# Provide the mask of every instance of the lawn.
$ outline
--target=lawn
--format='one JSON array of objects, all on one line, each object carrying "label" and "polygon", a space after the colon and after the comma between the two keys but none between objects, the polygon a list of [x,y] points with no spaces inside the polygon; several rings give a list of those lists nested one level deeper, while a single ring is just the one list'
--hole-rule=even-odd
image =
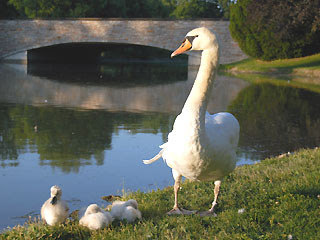
[{"label": "lawn", "polygon": [[251,58],[245,59],[241,61],[228,64],[221,65],[220,70],[235,73],[256,73],[279,74],[297,74],[297,75],[301,74],[305,75],[307,74],[312,76],[316,76],[320,77],[320,53],[311,56],[299,58],[291,59],[283,59],[272,61],[264,61],[258,60]]}]

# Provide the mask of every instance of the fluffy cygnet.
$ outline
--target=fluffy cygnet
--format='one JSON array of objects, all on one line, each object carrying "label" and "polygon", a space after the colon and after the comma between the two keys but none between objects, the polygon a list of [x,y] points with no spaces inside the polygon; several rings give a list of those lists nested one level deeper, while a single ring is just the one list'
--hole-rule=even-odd
[{"label": "fluffy cygnet", "polygon": [[50,192],[51,190],[51,197],[42,205],[41,212],[41,218],[48,224],[52,226],[53,225],[60,224],[64,222],[70,214],[68,213],[69,209],[68,206],[66,202],[67,201],[61,200],[62,191],[60,187],[55,185],[51,187]]},{"label": "fluffy cygnet", "polygon": [[103,211],[97,204],[93,204],[89,205],[83,217],[80,219],[79,224],[83,226],[87,227],[91,230],[96,230],[101,229],[108,226],[108,225],[112,223],[113,219],[110,213],[108,212]]},{"label": "fluffy cygnet", "polygon": [[129,222],[133,222],[138,218],[140,221],[141,217],[141,213],[138,209],[138,204],[135,199],[131,199],[127,201],[117,201],[113,202],[111,212],[111,214],[115,219],[122,220],[126,219]]}]

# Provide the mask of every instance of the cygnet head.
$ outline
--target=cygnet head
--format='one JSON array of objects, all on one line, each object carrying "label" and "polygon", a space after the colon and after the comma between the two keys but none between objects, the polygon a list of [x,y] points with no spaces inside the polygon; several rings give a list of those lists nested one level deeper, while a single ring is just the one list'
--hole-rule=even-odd
[{"label": "cygnet head", "polygon": [[98,205],[96,204],[92,204],[88,206],[84,215],[86,216],[87,215],[95,213],[102,212],[102,211]]},{"label": "cygnet head", "polygon": [[125,219],[129,222],[133,222],[137,219],[141,220],[142,216],[141,217],[141,212],[137,209],[135,209],[135,208],[131,206],[127,206],[124,210],[124,211],[121,218],[122,220]]},{"label": "cygnet head", "polygon": [[198,50],[204,50],[213,48],[217,48],[218,50],[218,43],[215,34],[211,32],[211,31],[204,27],[200,27],[192,30],[186,34],[186,37],[185,37],[183,42],[180,47],[171,54],[171,57],[178,55],[187,51]]},{"label": "cygnet head", "polygon": [[56,185],[55,185],[53,186],[52,186],[50,190],[51,192],[51,197],[52,199],[50,203],[54,205],[57,201],[58,200],[60,200],[62,195],[62,191],[60,187]]},{"label": "cygnet head", "polygon": [[133,199],[128,199],[130,200],[126,201],[126,206],[130,206],[136,209],[138,209],[138,205],[137,201]]}]

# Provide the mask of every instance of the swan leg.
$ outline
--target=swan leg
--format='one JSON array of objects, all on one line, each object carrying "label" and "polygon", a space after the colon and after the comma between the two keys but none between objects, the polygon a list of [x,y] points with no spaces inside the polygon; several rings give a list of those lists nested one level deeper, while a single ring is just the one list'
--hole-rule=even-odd
[{"label": "swan leg", "polygon": [[216,214],[214,212],[214,208],[217,204],[217,201],[220,190],[221,181],[219,180],[218,180],[214,182],[215,186],[214,191],[214,201],[212,202],[212,206],[208,211],[200,212],[199,215],[202,216],[216,216]]},{"label": "swan leg", "polygon": [[174,203],[173,209],[168,212],[167,215],[190,215],[196,212],[197,211],[191,211],[180,208],[179,209],[178,200],[178,193],[180,188],[181,178],[182,180],[182,175],[178,173],[173,169],[172,170],[173,176],[175,180],[174,189],[175,202]]}]

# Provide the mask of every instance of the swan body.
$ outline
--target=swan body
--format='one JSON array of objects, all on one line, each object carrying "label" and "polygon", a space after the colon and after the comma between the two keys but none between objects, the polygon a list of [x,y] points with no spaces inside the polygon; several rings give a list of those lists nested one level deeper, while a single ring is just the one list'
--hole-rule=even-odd
[{"label": "swan body", "polygon": [[55,185],[51,187],[50,192],[51,190],[51,196],[43,205],[41,209],[41,218],[49,225],[54,225],[63,223],[68,217],[69,215],[68,211],[69,211],[68,205],[67,205],[66,201],[62,200],[61,199],[62,191],[60,187]]},{"label": "swan body", "polygon": [[141,220],[141,213],[138,209],[138,204],[135,199],[131,199],[127,201],[117,201],[113,202],[111,211],[111,215],[116,219],[121,220],[126,220],[129,222],[133,222],[137,219]]},{"label": "swan body", "polygon": [[172,170],[173,176],[175,180],[175,204],[173,209],[170,213],[186,214],[178,206],[178,192],[180,185],[181,177],[183,176],[191,180],[200,181],[215,181],[215,199],[208,213],[212,214],[214,205],[216,205],[217,198],[222,177],[233,171],[236,165],[236,151],[238,143],[240,127],[238,121],[232,114],[225,112],[218,113],[211,115],[206,110],[219,62],[219,46],[215,35],[206,28],[201,27],[190,31],[186,36],[184,41],[180,47],[172,53],[172,57],[189,50],[202,50],[201,61],[198,73],[191,91],[180,114],[177,116],[173,126],[173,130],[169,133],[167,142],[160,146],[162,149],[155,157],[149,160],[144,160],[144,164],[149,164],[161,158],[161,156]]},{"label": "swan body", "polygon": [[87,208],[85,213],[83,217],[80,219],[79,224],[88,228],[91,230],[97,230],[106,227],[112,223],[113,219],[110,213],[108,212],[103,211],[97,204],[92,204],[87,207]]}]

